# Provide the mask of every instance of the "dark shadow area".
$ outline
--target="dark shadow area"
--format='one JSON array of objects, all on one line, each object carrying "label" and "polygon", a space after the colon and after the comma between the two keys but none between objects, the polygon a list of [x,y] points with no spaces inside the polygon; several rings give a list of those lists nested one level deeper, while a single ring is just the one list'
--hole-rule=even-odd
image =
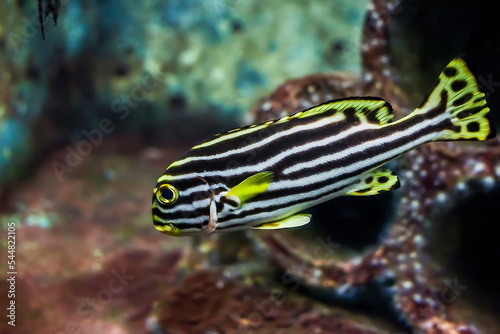
[{"label": "dark shadow area", "polygon": [[366,248],[374,245],[379,242],[381,234],[386,227],[387,222],[391,220],[395,214],[396,209],[394,205],[395,196],[394,192],[388,192],[373,196],[360,197],[352,196],[340,197],[312,208],[309,212],[314,216],[309,228],[313,229],[318,235],[330,235],[332,241],[339,244],[343,247],[350,248],[357,251],[362,251]]},{"label": "dark shadow area", "polygon": [[364,314],[373,317],[380,317],[398,326],[401,333],[411,333],[411,329],[401,318],[398,312],[395,311],[392,306],[392,299],[391,294],[387,292],[387,288],[389,288],[395,283],[390,278],[383,282],[373,281],[363,286],[343,295],[339,295],[334,291],[330,289],[322,289],[310,288],[302,284],[297,291],[322,303],[338,307],[359,314]]},{"label": "dark shadow area", "polygon": [[[395,66],[402,79],[402,83],[413,102],[418,104],[421,99],[434,85],[437,76],[450,60],[456,57],[463,57],[477,78],[480,88],[485,94],[492,110],[500,110],[500,61],[500,36],[498,32],[498,19],[500,12],[496,2],[489,0],[479,0],[474,2],[462,0],[456,1],[419,2],[407,0],[402,2],[401,11],[391,16],[390,32],[393,58]],[[500,125],[500,113],[492,113],[497,126]]]},{"label": "dark shadow area", "polygon": [[500,184],[496,185],[492,190],[485,190],[476,182],[468,182],[469,188],[472,189],[471,195],[465,197],[453,203],[451,208],[443,213],[440,224],[442,227],[433,237],[441,242],[435,245],[442,245],[436,251],[437,258],[444,268],[453,268],[454,272],[446,272],[447,276],[456,277],[459,283],[468,287],[462,292],[465,297],[473,299],[478,308],[486,309],[495,314],[500,313],[500,305],[497,301],[500,297],[500,251],[500,226],[499,222]]}]

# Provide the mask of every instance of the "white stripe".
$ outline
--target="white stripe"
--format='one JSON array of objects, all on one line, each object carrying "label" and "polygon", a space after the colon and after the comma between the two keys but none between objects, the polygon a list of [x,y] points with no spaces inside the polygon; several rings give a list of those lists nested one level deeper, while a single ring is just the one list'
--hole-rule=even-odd
[{"label": "white stripe", "polygon": [[422,144],[435,137],[435,133],[431,133],[421,137],[415,141],[406,144],[389,151],[384,152],[376,156],[360,161],[356,164],[335,168],[325,172],[313,175],[296,180],[284,180],[271,183],[268,188],[269,191],[291,188],[297,185],[297,182],[304,184],[312,184],[322,182],[327,178],[341,176],[352,172],[369,165],[373,165],[393,158],[401,154],[415,146]]},{"label": "white stripe", "polygon": [[291,155],[317,147],[329,145],[348,136],[367,129],[375,129],[379,127],[368,124],[361,124],[363,125],[353,127],[338,134],[330,137],[327,137],[321,140],[315,141],[299,146],[294,147],[279,154],[267,160],[255,165],[244,166],[227,170],[206,171],[199,173],[190,173],[173,176],[165,175],[160,177],[159,181],[186,179],[198,176],[203,177],[232,177],[240,175],[244,173],[264,171],[271,166]]},{"label": "white stripe", "polygon": [[192,194],[192,193],[199,192],[207,191],[208,190],[208,186],[206,184],[203,184],[189,188],[185,190],[178,190],[179,192],[179,196],[188,196]]},{"label": "white stripe", "polygon": [[[198,209],[204,209],[209,208],[211,199],[208,197],[194,201],[189,204],[174,205],[170,207],[166,206],[166,207],[158,205],[155,206],[163,213],[168,213],[166,214],[175,213],[181,211],[191,212]],[[215,194],[215,199],[216,203],[220,201],[220,198],[224,196],[228,191],[223,191],[216,195]],[[183,191],[180,196],[186,196]],[[206,185],[204,185],[204,190],[206,190]],[[215,189],[217,187],[211,187]],[[223,187],[226,188],[228,187]]]},{"label": "white stripe", "polygon": [[344,120],[345,118],[343,114],[337,114],[340,116],[334,117],[329,117],[325,118],[313,123],[302,125],[296,126],[292,128],[285,131],[278,132],[271,136],[265,139],[246,146],[231,150],[221,153],[213,155],[206,156],[202,156],[188,157],[184,159],[174,162],[170,167],[176,166],[180,166],[193,161],[202,161],[218,159],[233,155],[242,153],[259,148],[271,142],[280,138],[288,136],[295,133],[310,130],[316,130],[321,128],[325,126],[331,126],[331,124]]},{"label": "white stripe", "polygon": [[[380,146],[388,142],[391,142],[401,138],[409,136],[425,128],[430,126],[434,123],[439,122],[450,117],[446,114],[444,114],[439,117],[426,120],[400,132],[396,132],[388,136],[374,139],[344,150],[309,161],[305,162],[301,162],[291,166],[283,170],[283,174],[289,174],[311,168],[316,168],[318,165],[322,165],[334,161],[344,159],[349,156],[376,146]],[[416,146],[413,142],[410,146]],[[404,146],[408,148],[408,145]]]},{"label": "white stripe", "polygon": [[[433,138],[436,134],[432,133],[424,136],[415,141],[368,159],[364,160],[362,164],[355,164],[330,170],[325,172],[296,180],[285,180],[271,183],[266,191],[274,191],[296,187],[298,183],[303,184],[313,184],[325,181],[325,179],[341,176],[345,174],[351,173],[365,166],[375,164],[382,162],[399,155],[415,145],[424,143]],[[293,194],[275,198],[271,200],[258,201],[258,197],[253,201],[247,204],[243,207],[243,211],[249,211],[253,209],[264,208],[270,206],[270,201],[274,204],[283,204],[295,200],[298,196]],[[361,177],[362,174],[340,181],[306,193],[308,197],[314,197],[333,190],[338,187],[346,185]],[[343,189],[341,193],[347,193],[350,189]],[[331,197],[326,197],[326,200]]]},{"label": "white stripe", "polygon": [[[244,173],[248,173],[264,171],[268,168],[289,156],[299,152],[308,150],[315,147],[325,146],[339,140],[363,130],[370,129],[376,130],[378,126],[363,124],[342,132],[336,135],[289,149],[267,160],[255,165],[246,166],[225,170],[206,171],[201,173],[192,173],[177,175],[170,179],[188,179],[196,176],[207,177],[231,177],[238,176]],[[340,158],[346,154],[345,152],[355,152],[361,150],[359,147],[364,147],[361,149],[366,149],[371,143],[376,142],[382,143],[388,140],[387,138],[392,138],[392,140],[408,136],[423,129],[424,128],[449,118],[448,114],[444,112],[441,116],[433,119],[428,119],[409,128],[403,131],[395,133],[386,137],[382,137],[377,140],[369,141],[363,144],[357,145],[356,147],[350,148],[344,150],[320,159],[324,159],[328,158],[332,161]],[[313,167],[317,166],[311,161],[303,163]],[[284,173],[289,171],[293,166],[283,170]],[[168,179],[168,175],[164,175],[164,180]],[[390,124],[386,126],[392,126]]]},{"label": "white stripe", "polygon": [[[176,213],[182,211],[188,212],[192,212],[198,209],[207,208],[207,209],[208,210],[210,203],[210,198],[206,197],[208,198],[201,199],[188,204],[182,204],[170,206],[165,206],[157,205],[157,208],[163,213],[167,214]],[[208,211],[207,211],[207,215],[208,215]]]},{"label": "white stripe", "polygon": [[[203,223],[203,220],[199,217],[191,218],[187,218],[175,219],[175,221],[170,221],[157,216],[156,217],[157,218],[156,220],[165,224],[173,224],[173,225],[182,223],[187,224],[198,224]],[[189,230],[187,229],[180,229],[182,232]],[[195,229],[195,231],[199,231],[201,230]],[[208,214],[207,217],[208,219]]]},{"label": "white stripe", "polygon": [[[317,199],[307,201],[297,204],[270,211],[262,212],[245,217],[227,221],[221,222],[218,224],[223,228],[228,228],[236,221],[238,225],[256,222],[263,223],[267,221],[272,221],[279,220],[281,215],[284,218],[295,213],[344,194],[352,188],[343,189],[334,193],[329,193],[337,188],[347,185],[356,181],[360,176],[355,176],[350,178],[342,180],[336,183],[328,185],[307,193],[307,196],[311,196],[311,197],[325,194],[325,196]],[[251,202],[244,206],[242,212],[248,211],[254,209],[265,208],[276,204],[280,205],[297,199],[297,194],[288,195],[263,201]],[[218,218],[222,220],[222,216]]]},{"label": "white stripe", "polygon": [[[192,187],[185,190],[179,190],[179,196],[189,196],[193,194],[193,193],[207,191],[209,190],[206,184],[196,186]],[[210,189],[214,191],[222,188],[228,190],[229,190],[226,184],[222,183],[216,183],[218,184],[210,185]]]},{"label": "white stripe", "polygon": [[252,133],[267,127],[270,125],[265,123],[263,124],[257,125],[244,130],[237,129],[233,130],[214,139],[207,142],[205,142],[194,147],[193,148],[193,149],[211,146],[222,141],[239,137],[246,134]]}]

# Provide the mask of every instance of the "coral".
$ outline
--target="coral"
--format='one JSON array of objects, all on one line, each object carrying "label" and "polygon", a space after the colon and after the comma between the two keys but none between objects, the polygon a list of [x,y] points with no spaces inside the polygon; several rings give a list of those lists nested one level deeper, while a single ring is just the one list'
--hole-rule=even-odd
[{"label": "coral", "polygon": [[[437,255],[443,242],[435,235],[442,230],[441,224],[447,223],[449,211],[442,208],[456,202],[458,192],[461,197],[466,196],[469,182],[477,180],[487,191],[500,182],[500,139],[480,144],[432,143],[411,151],[399,161],[400,169],[399,176],[403,185],[395,209],[397,213],[389,224],[389,231],[375,247],[366,251],[361,255],[347,260],[337,256],[317,257],[318,251],[314,246],[301,245],[300,238],[293,238],[286,234],[268,233],[257,235],[268,248],[270,256],[284,270],[304,281],[308,286],[321,287],[335,290],[339,295],[350,296],[355,291],[375,281],[392,296],[390,304],[413,330],[431,334],[444,333],[479,333],[475,325],[466,321],[469,317],[458,316],[454,310],[454,301],[466,287],[456,279],[443,279]],[[404,93],[394,85],[393,70],[389,69],[387,15],[395,9],[393,2],[375,1],[365,20],[365,34],[362,48],[364,73],[361,79],[351,76],[335,74],[326,75],[320,74],[290,81],[281,86],[268,98],[261,100],[254,110],[256,119],[263,121],[283,114],[289,114],[329,99],[353,95],[377,95],[385,98],[396,106],[395,110],[402,114],[409,105]],[[447,270],[446,275],[454,274],[452,270]]]}]

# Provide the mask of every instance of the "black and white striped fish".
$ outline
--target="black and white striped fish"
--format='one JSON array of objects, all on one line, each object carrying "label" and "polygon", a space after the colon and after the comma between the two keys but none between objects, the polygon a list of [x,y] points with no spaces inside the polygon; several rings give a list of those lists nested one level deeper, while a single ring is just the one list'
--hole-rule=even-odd
[{"label": "black and white striped fish", "polygon": [[421,144],[436,141],[459,140],[485,140],[495,136],[484,94],[478,90],[476,80],[462,59],[455,59],[441,73],[438,83],[417,109],[407,116],[394,122],[391,106],[383,99],[372,97],[356,97],[332,101],[283,118],[222,133],[194,147],[171,165],[159,179],[154,191],[152,207],[154,224],[157,230],[170,235],[180,235],[249,228],[272,229],[301,226],[310,222],[310,215],[299,214],[303,210],[341,195],[368,196],[399,187],[399,180],[393,172],[380,166]]}]

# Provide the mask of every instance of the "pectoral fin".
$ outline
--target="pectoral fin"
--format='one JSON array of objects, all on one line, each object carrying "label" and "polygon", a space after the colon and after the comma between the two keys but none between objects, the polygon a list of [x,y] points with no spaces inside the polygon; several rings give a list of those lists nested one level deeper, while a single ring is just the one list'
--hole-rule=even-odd
[{"label": "pectoral fin", "polygon": [[290,228],[297,227],[305,225],[309,223],[312,215],[306,214],[298,214],[296,215],[290,216],[282,220],[271,222],[265,223],[261,225],[253,227],[253,229],[277,229]]},{"label": "pectoral fin", "polygon": [[262,193],[267,189],[269,185],[273,180],[273,172],[262,172],[257,174],[250,176],[234,187],[224,196],[227,199],[236,203],[238,208],[244,205],[252,198]]},{"label": "pectoral fin", "polygon": [[379,193],[384,191],[388,191],[396,189],[400,187],[400,183],[398,178],[395,173],[388,169],[379,169],[374,171],[373,171],[367,175],[355,185],[355,187],[349,191],[346,195],[355,196],[368,196],[375,195]]}]

